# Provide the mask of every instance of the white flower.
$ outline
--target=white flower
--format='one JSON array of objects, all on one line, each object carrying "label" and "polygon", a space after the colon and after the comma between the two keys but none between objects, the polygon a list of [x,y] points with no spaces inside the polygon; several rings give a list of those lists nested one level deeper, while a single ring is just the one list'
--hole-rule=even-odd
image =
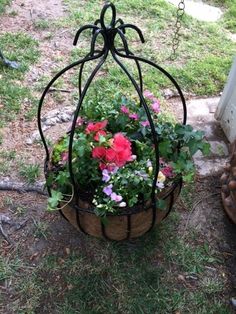
[{"label": "white flower", "polygon": [[119,205],[119,207],[126,207],[127,206],[126,202],[121,202]]},{"label": "white flower", "polygon": [[160,188],[160,190],[164,188],[164,183],[159,181],[157,181],[156,185],[159,190]]}]

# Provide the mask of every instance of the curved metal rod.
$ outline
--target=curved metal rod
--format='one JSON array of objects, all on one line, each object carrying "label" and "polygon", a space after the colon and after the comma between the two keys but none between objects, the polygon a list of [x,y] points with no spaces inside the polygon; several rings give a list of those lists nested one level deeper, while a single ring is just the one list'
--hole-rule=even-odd
[{"label": "curved metal rod", "polygon": [[[141,67],[140,63],[136,60],[135,61],[138,71],[140,85],[140,89],[143,94],[143,83],[142,74]],[[132,55],[134,55],[134,53],[132,53],[129,49],[129,54]],[[117,49],[117,51],[124,51],[124,49]]]},{"label": "curved metal rod", "polygon": [[[120,18],[118,19],[117,20],[115,24],[115,27],[119,22],[121,27],[121,25],[124,25],[124,21]],[[123,30],[124,35],[126,32],[125,27]]]},{"label": "curved metal rod", "polygon": [[94,23],[95,27],[96,26],[100,23],[101,26],[101,22],[100,19],[97,19]]},{"label": "curved metal rod", "polygon": [[[72,184],[76,190],[78,185],[75,181],[72,164],[72,156],[73,142],[75,130],[76,123],[81,106],[84,98],[90,85],[96,74],[101,67],[102,65],[105,61],[108,55],[109,50],[106,50],[104,55],[103,53],[103,57],[97,65],[89,77],[86,83],[77,106],[74,116],[71,128],[70,136],[69,140],[68,159],[68,167]],[[75,195],[76,197],[77,193],[75,193]]]},{"label": "curved metal rod", "polygon": [[141,30],[136,26],[132,24],[124,24],[120,26],[119,25],[119,29],[121,29],[121,30],[126,28],[130,28],[136,30],[139,35],[141,42],[144,43],[145,41],[144,37]]},{"label": "curved metal rod", "polygon": [[105,14],[108,8],[111,8],[112,12],[112,17],[110,25],[113,29],[115,27],[116,17],[116,9],[113,3],[106,3],[103,8],[101,12],[100,17],[101,27],[105,29],[106,28],[105,21],[104,16],[105,18]]},{"label": "curved metal rod", "polygon": [[[94,32],[91,42],[91,49],[90,54],[91,56],[94,55],[95,50],[95,46],[96,40],[99,34],[102,34],[103,35],[103,39],[104,37],[103,30],[102,29],[98,29]],[[104,52],[105,46],[105,42],[104,45],[103,50]]]},{"label": "curved metal rod", "polygon": [[77,32],[74,39],[73,44],[75,47],[77,43],[80,35],[83,31],[87,29],[91,29],[95,30],[99,29],[99,27],[92,24],[87,24],[89,25],[86,25],[80,28]]},{"label": "curved metal rod", "polygon": [[[119,34],[122,40],[124,47],[124,49],[127,55],[129,55],[129,51],[128,44],[123,32],[118,28],[117,29],[117,33],[115,34]],[[115,36],[116,38],[116,35]],[[114,39],[115,41],[115,38]]]},{"label": "curved metal rod", "polygon": [[41,139],[43,143],[46,153],[46,161],[50,160],[49,159],[49,150],[42,130],[41,121],[41,110],[43,105],[44,99],[50,88],[57,79],[67,71],[74,67],[92,60],[95,60],[99,58],[104,54],[102,53],[96,56],[84,58],[81,60],[77,61],[66,67],[56,74],[53,79],[49,82],[41,96],[39,103],[37,116],[38,126],[39,131]]},{"label": "curved metal rod", "polygon": [[[83,62],[80,67],[79,74],[78,82],[79,92],[79,97],[81,97],[82,91],[82,78],[83,70],[85,62]],[[102,51],[96,50],[95,49],[94,53],[102,53]],[[90,52],[84,57],[86,58],[90,56]]]},{"label": "curved metal rod", "polygon": [[156,68],[157,69],[169,78],[169,79],[173,84],[177,90],[181,99],[183,107],[183,117],[182,124],[185,125],[187,120],[187,111],[186,102],[183,94],[180,88],[180,87],[176,81],[168,72],[158,65],[151,61],[143,58],[131,55],[126,55],[119,53],[119,51],[118,50],[114,48],[117,55],[124,58],[135,60],[146,63]]},{"label": "curved metal rod", "polygon": [[[139,87],[135,80],[128,71],[121,61],[117,58],[115,53],[114,50],[111,50],[111,53],[114,59],[118,65],[119,65],[129,78],[133,85],[140,98],[140,100],[145,110],[150,126],[153,138],[153,141],[155,149],[156,166],[155,173],[153,181],[152,191],[151,198],[152,196],[153,215],[156,215],[156,199],[155,194],[156,188],[156,184],[159,171],[159,153],[158,138],[152,118],[148,107],[143,96]],[[155,216],[153,220],[155,223]],[[152,228],[153,224],[151,227]]]}]

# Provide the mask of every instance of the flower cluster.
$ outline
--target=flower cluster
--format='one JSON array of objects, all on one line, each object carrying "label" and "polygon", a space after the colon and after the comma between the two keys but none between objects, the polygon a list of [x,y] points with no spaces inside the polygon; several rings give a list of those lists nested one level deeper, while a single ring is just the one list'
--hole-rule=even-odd
[{"label": "flower cluster", "polygon": [[[157,164],[149,120],[143,107],[135,101],[124,97],[120,97],[114,101],[113,106],[108,106],[106,111],[102,115],[100,109],[95,106],[92,111],[85,106],[81,116],[77,119],[72,154],[72,165],[74,175],[81,189],[92,192],[90,201],[95,205],[95,211],[98,215],[103,217],[109,212],[114,212],[124,210],[124,208],[146,203],[150,198],[153,184],[153,180]],[[174,119],[169,119],[160,109],[160,101],[150,92],[146,90],[143,94],[149,107],[158,137],[160,158],[159,163],[159,171],[156,186],[157,195],[181,175],[189,180],[193,177],[194,169],[191,156],[199,149],[205,153],[208,149],[207,144],[202,141],[204,135],[199,131],[195,131],[189,126],[171,123]],[[52,154],[52,176],[53,186],[62,193],[68,193],[71,187],[68,169],[68,141],[69,135],[67,134],[54,146]]]},{"label": "flower cluster", "polygon": [[113,138],[109,139],[108,147],[100,146],[94,147],[92,151],[92,157],[98,159],[99,161],[99,166],[101,170],[106,169],[112,170],[116,167],[120,167],[124,166],[127,162],[132,161],[132,157],[131,142],[121,133],[116,133]]}]

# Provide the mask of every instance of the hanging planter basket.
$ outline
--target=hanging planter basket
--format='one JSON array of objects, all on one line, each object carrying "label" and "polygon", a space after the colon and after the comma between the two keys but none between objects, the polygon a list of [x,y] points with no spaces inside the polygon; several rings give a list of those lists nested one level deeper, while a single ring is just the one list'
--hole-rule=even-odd
[{"label": "hanging planter basket", "polygon": [[[49,183],[49,177],[59,170],[55,158],[55,149],[49,150],[41,125],[41,112],[45,97],[56,80],[72,68],[79,67],[78,83],[79,91],[79,98],[70,131],[63,137],[67,139],[68,147],[67,166],[73,193],[59,202],[58,207],[63,217],[79,230],[86,234],[112,240],[121,240],[138,237],[149,231],[157,224],[167,217],[181,190],[182,179],[180,174],[173,176],[165,187],[157,192],[157,184],[161,167],[160,151],[159,147],[160,143],[151,111],[144,94],[144,88],[142,68],[142,64],[148,65],[166,76],[175,87],[180,97],[183,107],[183,125],[185,125],[187,116],[185,100],[179,86],[172,76],[162,68],[151,61],[136,56],[130,51],[125,34],[128,28],[135,30],[139,35],[141,42],[145,42],[140,29],[134,25],[125,23],[120,19],[116,19],[116,10],[114,5],[110,3],[104,6],[99,19],[92,25],[86,25],[80,28],[75,37],[73,45],[76,45],[80,35],[85,30],[91,30],[92,35],[90,52],[82,59],[68,66],[58,73],[50,82],[44,91],[40,100],[38,112],[38,128],[46,151],[45,170],[48,191],[50,196],[57,187],[55,183]],[[73,163],[76,158],[74,148],[74,144],[77,137],[78,119],[81,119],[80,114],[86,96],[92,82],[106,60],[109,54],[112,59],[128,78],[138,97],[138,101],[147,118],[145,122],[150,129],[148,140],[152,142],[153,150],[153,163],[152,182],[150,186],[149,200],[139,194],[136,204],[129,206],[125,202],[121,202],[120,196],[113,192],[121,207],[113,211],[107,212],[105,216],[97,214],[96,203],[92,202],[95,187],[87,190],[81,185]],[[82,87],[82,81],[85,65],[94,60],[99,61]],[[101,135],[111,137],[107,142],[113,148],[117,135],[112,134],[111,130],[106,131],[103,125]],[[129,60],[133,62],[137,70],[138,78],[137,80],[122,61]],[[127,155],[132,150],[133,157],[137,151],[125,135],[119,135],[127,145]],[[83,129],[87,135],[96,124],[86,121]],[[104,24],[107,11],[111,11],[112,17],[109,25]],[[98,37],[103,38],[103,47],[100,49],[96,47]],[[117,49],[115,41],[118,36],[121,40],[123,47]],[[125,162],[118,164],[120,168],[132,161],[130,155]],[[109,177],[114,171],[114,167],[108,171]],[[179,150],[179,145],[176,143],[176,154]],[[103,146],[103,150],[109,151],[109,147]],[[101,136],[98,140],[102,146]],[[122,110],[127,113],[127,107]],[[101,170],[105,168],[100,164]],[[61,143],[61,138],[56,144]],[[130,116],[135,119],[136,115]]]}]

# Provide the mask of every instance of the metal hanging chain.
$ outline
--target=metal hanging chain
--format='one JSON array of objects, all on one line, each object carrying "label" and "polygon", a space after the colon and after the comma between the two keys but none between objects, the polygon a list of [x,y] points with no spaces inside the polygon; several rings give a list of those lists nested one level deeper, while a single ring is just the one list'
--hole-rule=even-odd
[{"label": "metal hanging chain", "polygon": [[185,12],[185,5],[184,0],[181,0],[178,6],[176,17],[175,30],[172,42],[172,51],[170,57],[171,61],[172,60],[176,59],[176,52],[179,46],[180,40],[180,31],[182,19]]}]

